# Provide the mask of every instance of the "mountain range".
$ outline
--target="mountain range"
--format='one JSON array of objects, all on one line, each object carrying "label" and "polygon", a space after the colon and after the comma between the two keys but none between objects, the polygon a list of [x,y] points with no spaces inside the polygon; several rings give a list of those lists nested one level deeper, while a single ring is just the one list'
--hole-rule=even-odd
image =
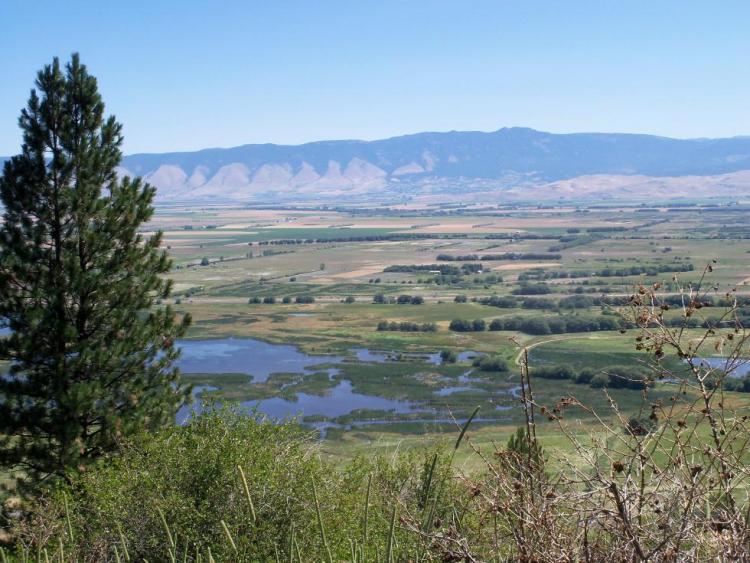
[{"label": "mountain range", "polygon": [[750,137],[687,140],[640,134],[599,133],[554,134],[526,128],[505,128],[492,132],[427,132],[372,141],[345,140],[312,142],[300,145],[257,144],[184,152],[125,155],[119,173],[142,176],[158,188],[159,201],[217,201],[256,202],[292,200],[344,201],[421,199],[431,201],[463,199],[479,201],[496,200],[643,197],[730,197],[750,194]]}]

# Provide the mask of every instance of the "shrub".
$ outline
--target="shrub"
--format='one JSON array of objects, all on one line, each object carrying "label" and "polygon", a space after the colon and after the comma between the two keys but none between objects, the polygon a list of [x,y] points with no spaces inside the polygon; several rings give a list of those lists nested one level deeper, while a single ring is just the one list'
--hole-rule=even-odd
[{"label": "shrub", "polygon": [[521,284],[521,286],[511,291],[515,295],[535,295],[548,294],[552,292],[550,286],[544,283],[539,283],[535,284]]},{"label": "shrub", "polygon": [[594,299],[588,296],[580,295],[576,295],[563,298],[559,301],[559,307],[571,309],[586,308],[594,306],[596,303]]},{"label": "shrub", "polygon": [[469,321],[462,320],[458,319],[455,319],[450,322],[449,326],[449,330],[457,332],[469,332],[471,329],[471,325]]},{"label": "shrub", "polygon": [[590,385],[595,388],[601,388],[606,387],[609,383],[609,376],[603,373],[597,373],[592,377],[590,381]]},{"label": "shrub", "polygon": [[437,332],[437,324],[427,322],[421,324],[413,322],[404,321],[400,322],[390,321],[392,322],[384,321],[380,321],[376,327],[378,331],[390,331],[413,332]]},{"label": "shrub", "polygon": [[[400,511],[426,513],[435,494],[439,494],[435,522],[450,518],[452,508],[444,499],[457,498],[460,486],[448,477],[448,456],[441,451],[390,458],[361,458],[339,469],[318,453],[317,441],[292,421],[279,423],[225,409],[199,416],[185,426],[177,426],[123,445],[122,456],[75,476],[74,480],[35,503],[32,519],[15,529],[23,545],[49,546],[50,558],[64,541],[67,561],[115,561],[115,546],[123,560],[123,548],[127,549],[130,561],[210,561],[209,552],[214,561],[350,561],[352,539],[362,537],[363,503],[368,499],[368,542],[362,552],[367,561],[379,560],[390,541],[402,553],[414,553],[420,539],[398,525],[390,536],[390,515],[396,501]],[[25,551],[19,560],[45,561]],[[69,529],[76,542],[69,541]]]},{"label": "shrub", "polygon": [[527,319],[524,325],[524,332],[534,335],[547,335],[551,333],[550,328],[546,319],[540,318],[531,318]]},{"label": "shrub", "polygon": [[456,353],[450,350],[443,350],[440,352],[440,356],[442,363],[454,363],[457,361],[457,357]]},{"label": "shrub", "polygon": [[449,325],[449,329],[456,332],[480,332],[486,330],[486,325],[485,321],[481,319],[469,320],[454,319]]},{"label": "shrub", "polygon": [[488,329],[491,331],[500,331],[504,330],[504,324],[502,320],[500,319],[493,319],[490,323]]},{"label": "shrub", "polygon": [[507,364],[503,357],[497,356],[482,356],[474,359],[473,366],[478,368],[480,371],[489,372],[503,372],[507,371]]},{"label": "shrub", "polygon": [[541,298],[531,298],[527,299],[524,299],[522,303],[521,302],[521,307],[525,309],[533,309],[550,310],[557,309],[558,305],[553,300]]},{"label": "shrub", "polygon": [[[288,549],[291,530],[307,561],[327,561],[329,548],[334,561],[348,559],[351,538],[361,536],[362,504],[368,475],[372,475],[369,533],[373,542],[368,559],[375,560],[375,545],[385,546],[389,526],[388,519],[376,517],[379,512],[386,513],[395,493],[415,506],[423,479],[416,458],[401,458],[395,464],[359,461],[341,472],[318,456],[308,433],[292,422],[279,424],[225,409],[200,416],[185,426],[174,426],[154,436],[146,436],[125,445],[121,456],[75,477],[73,485],[61,489],[36,506],[36,524],[66,534],[66,503],[76,545],[67,547],[67,560],[94,561],[115,560],[111,546],[127,549],[130,561],[160,561],[183,560],[183,553],[193,561],[198,550],[208,562],[208,547],[216,561],[276,561],[276,552],[284,554],[283,560],[292,559]],[[27,542],[34,531],[21,528],[18,532]],[[408,546],[409,538],[397,531],[397,540]],[[327,542],[322,542],[318,517],[323,523]],[[239,467],[243,471],[250,500],[246,493]],[[236,549],[227,541],[228,530]],[[442,463],[434,475],[440,479]]]},{"label": "shrub", "polygon": [[531,372],[532,377],[538,377],[546,379],[564,380],[573,379],[575,375],[570,367],[566,366],[553,366],[549,367],[545,367],[533,369]]},{"label": "shrub", "polygon": [[500,297],[495,295],[488,298],[483,298],[478,301],[482,304],[492,306],[500,308],[514,308],[518,306],[517,300],[512,297]]},{"label": "shrub", "polygon": [[594,370],[589,368],[585,368],[576,374],[574,379],[575,383],[582,384],[586,384],[590,383],[596,374]]}]

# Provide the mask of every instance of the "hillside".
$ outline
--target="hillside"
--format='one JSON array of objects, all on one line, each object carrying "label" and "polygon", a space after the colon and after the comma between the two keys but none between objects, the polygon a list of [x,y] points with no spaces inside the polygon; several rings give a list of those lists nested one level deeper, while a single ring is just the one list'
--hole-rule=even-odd
[{"label": "hillside", "polygon": [[[160,201],[266,201],[311,199],[322,200],[389,200],[418,197],[436,201],[462,199],[468,201],[492,200],[605,198],[678,197],[740,196],[750,189],[748,174],[737,173],[750,169],[750,137],[684,140],[646,135],[608,133],[553,134],[526,128],[504,128],[494,132],[464,132],[422,133],[373,141],[342,140],[313,142],[297,146],[266,144],[170,153],[129,155],[123,159],[121,173],[143,176],[158,188]],[[527,190],[530,185],[544,189]]]}]

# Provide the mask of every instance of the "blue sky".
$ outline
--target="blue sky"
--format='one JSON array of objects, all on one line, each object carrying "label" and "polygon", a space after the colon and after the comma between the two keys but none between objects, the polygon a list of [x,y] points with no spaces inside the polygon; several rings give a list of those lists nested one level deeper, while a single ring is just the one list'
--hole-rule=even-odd
[{"label": "blue sky", "polygon": [[0,155],[17,153],[21,137],[15,124],[38,69],[55,55],[65,59],[75,50],[98,78],[108,110],[124,122],[126,153],[183,150],[254,143],[299,143],[313,140],[347,138],[373,139],[426,130],[494,130],[504,126],[527,126],[554,132],[593,131],[643,132],[679,137],[750,135],[750,1],[597,0],[593,1],[289,0],[154,0],[102,1],[0,0],[2,75],[0,82]]}]

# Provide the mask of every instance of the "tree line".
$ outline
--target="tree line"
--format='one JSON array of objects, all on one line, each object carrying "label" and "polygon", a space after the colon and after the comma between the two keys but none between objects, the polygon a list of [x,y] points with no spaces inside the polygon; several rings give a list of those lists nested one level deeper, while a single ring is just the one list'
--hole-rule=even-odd
[{"label": "tree line", "polygon": [[[261,298],[260,296],[249,297],[248,304],[275,304],[278,302],[285,304],[290,304],[293,302],[297,304],[311,304],[315,302],[315,296],[308,294],[303,294],[292,297],[288,295],[283,297],[279,300],[274,296],[265,296]],[[354,301],[345,301],[348,303]]]},{"label": "tree line", "polygon": [[[260,246],[275,245],[292,245],[349,242],[368,242],[449,239],[467,239],[470,235],[463,233],[392,233],[394,234],[364,235],[333,237],[317,237],[273,239],[247,243],[251,245],[256,244]],[[472,236],[472,238],[488,240],[541,240],[558,238],[553,236],[528,233],[493,233],[480,236]]]},{"label": "tree line", "polygon": [[561,270],[539,271],[530,271],[519,274],[518,278],[518,282],[533,280],[541,281],[551,279],[572,279],[586,277],[625,277],[645,274],[651,276],[661,273],[682,272],[687,272],[694,271],[695,267],[693,263],[675,263],[673,264],[645,265],[636,265],[618,268],[613,268],[609,267],[597,270],[581,270],[571,271]]},{"label": "tree line", "polygon": [[404,294],[398,296],[398,297],[387,296],[384,294],[380,293],[373,296],[373,304],[379,304],[420,305],[424,304],[424,298],[421,296],[415,296]]},{"label": "tree line", "polygon": [[442,261],[502,261],[525,260],[557,260],[561,259],[561,254],[557,253],[517,253],[509,252],[500,254],[485,254],[481,255],[475,254],[460,255],[438,254],[435,260]]},{"label": "tree line", "polygon": [[416,273],[428,271],[431,272],[438,272],[442,275],[456,276],[473,274],[482,272],[483,268],[482,264],[462,264],[460,267],[456,266],[440,264],[422,264],[420,265],[393,265],[386,267],[383,271],[386,273]]},{"label": "tree line", "polygon": [[484,319],[469,320],[465,319],[455,319],[450,322],[449,329],[455,332],[510,331],[521,332],[532,335],[543,335],[584,332],[611,331],[628,328],[629,324],[619,318],[606,316],[594,317],[563,316],[551,317],[528,317],[515,316],[496,318],[487,323]]},{"label": "tree line", "polygon": [[537,378],[557,380],[567,380],[577,384],[586,384],[596,388],[616,388],[642,390],[649,384],[648,376],[640,369],[636,367],[615,365],[609,367],[604,371],[598,371],[591,368],[584,368],[576,372],[567,365],[554,365],[553,366],[539,367],[531,370],[530,376]]},{"label": "tree line", "polygon": [[380,321],[377,326],[377,331],[389,331],[412,332],[437,332],[437,325],[431,322],[419,323],[404,321],[400,322],[390,321]]}]

